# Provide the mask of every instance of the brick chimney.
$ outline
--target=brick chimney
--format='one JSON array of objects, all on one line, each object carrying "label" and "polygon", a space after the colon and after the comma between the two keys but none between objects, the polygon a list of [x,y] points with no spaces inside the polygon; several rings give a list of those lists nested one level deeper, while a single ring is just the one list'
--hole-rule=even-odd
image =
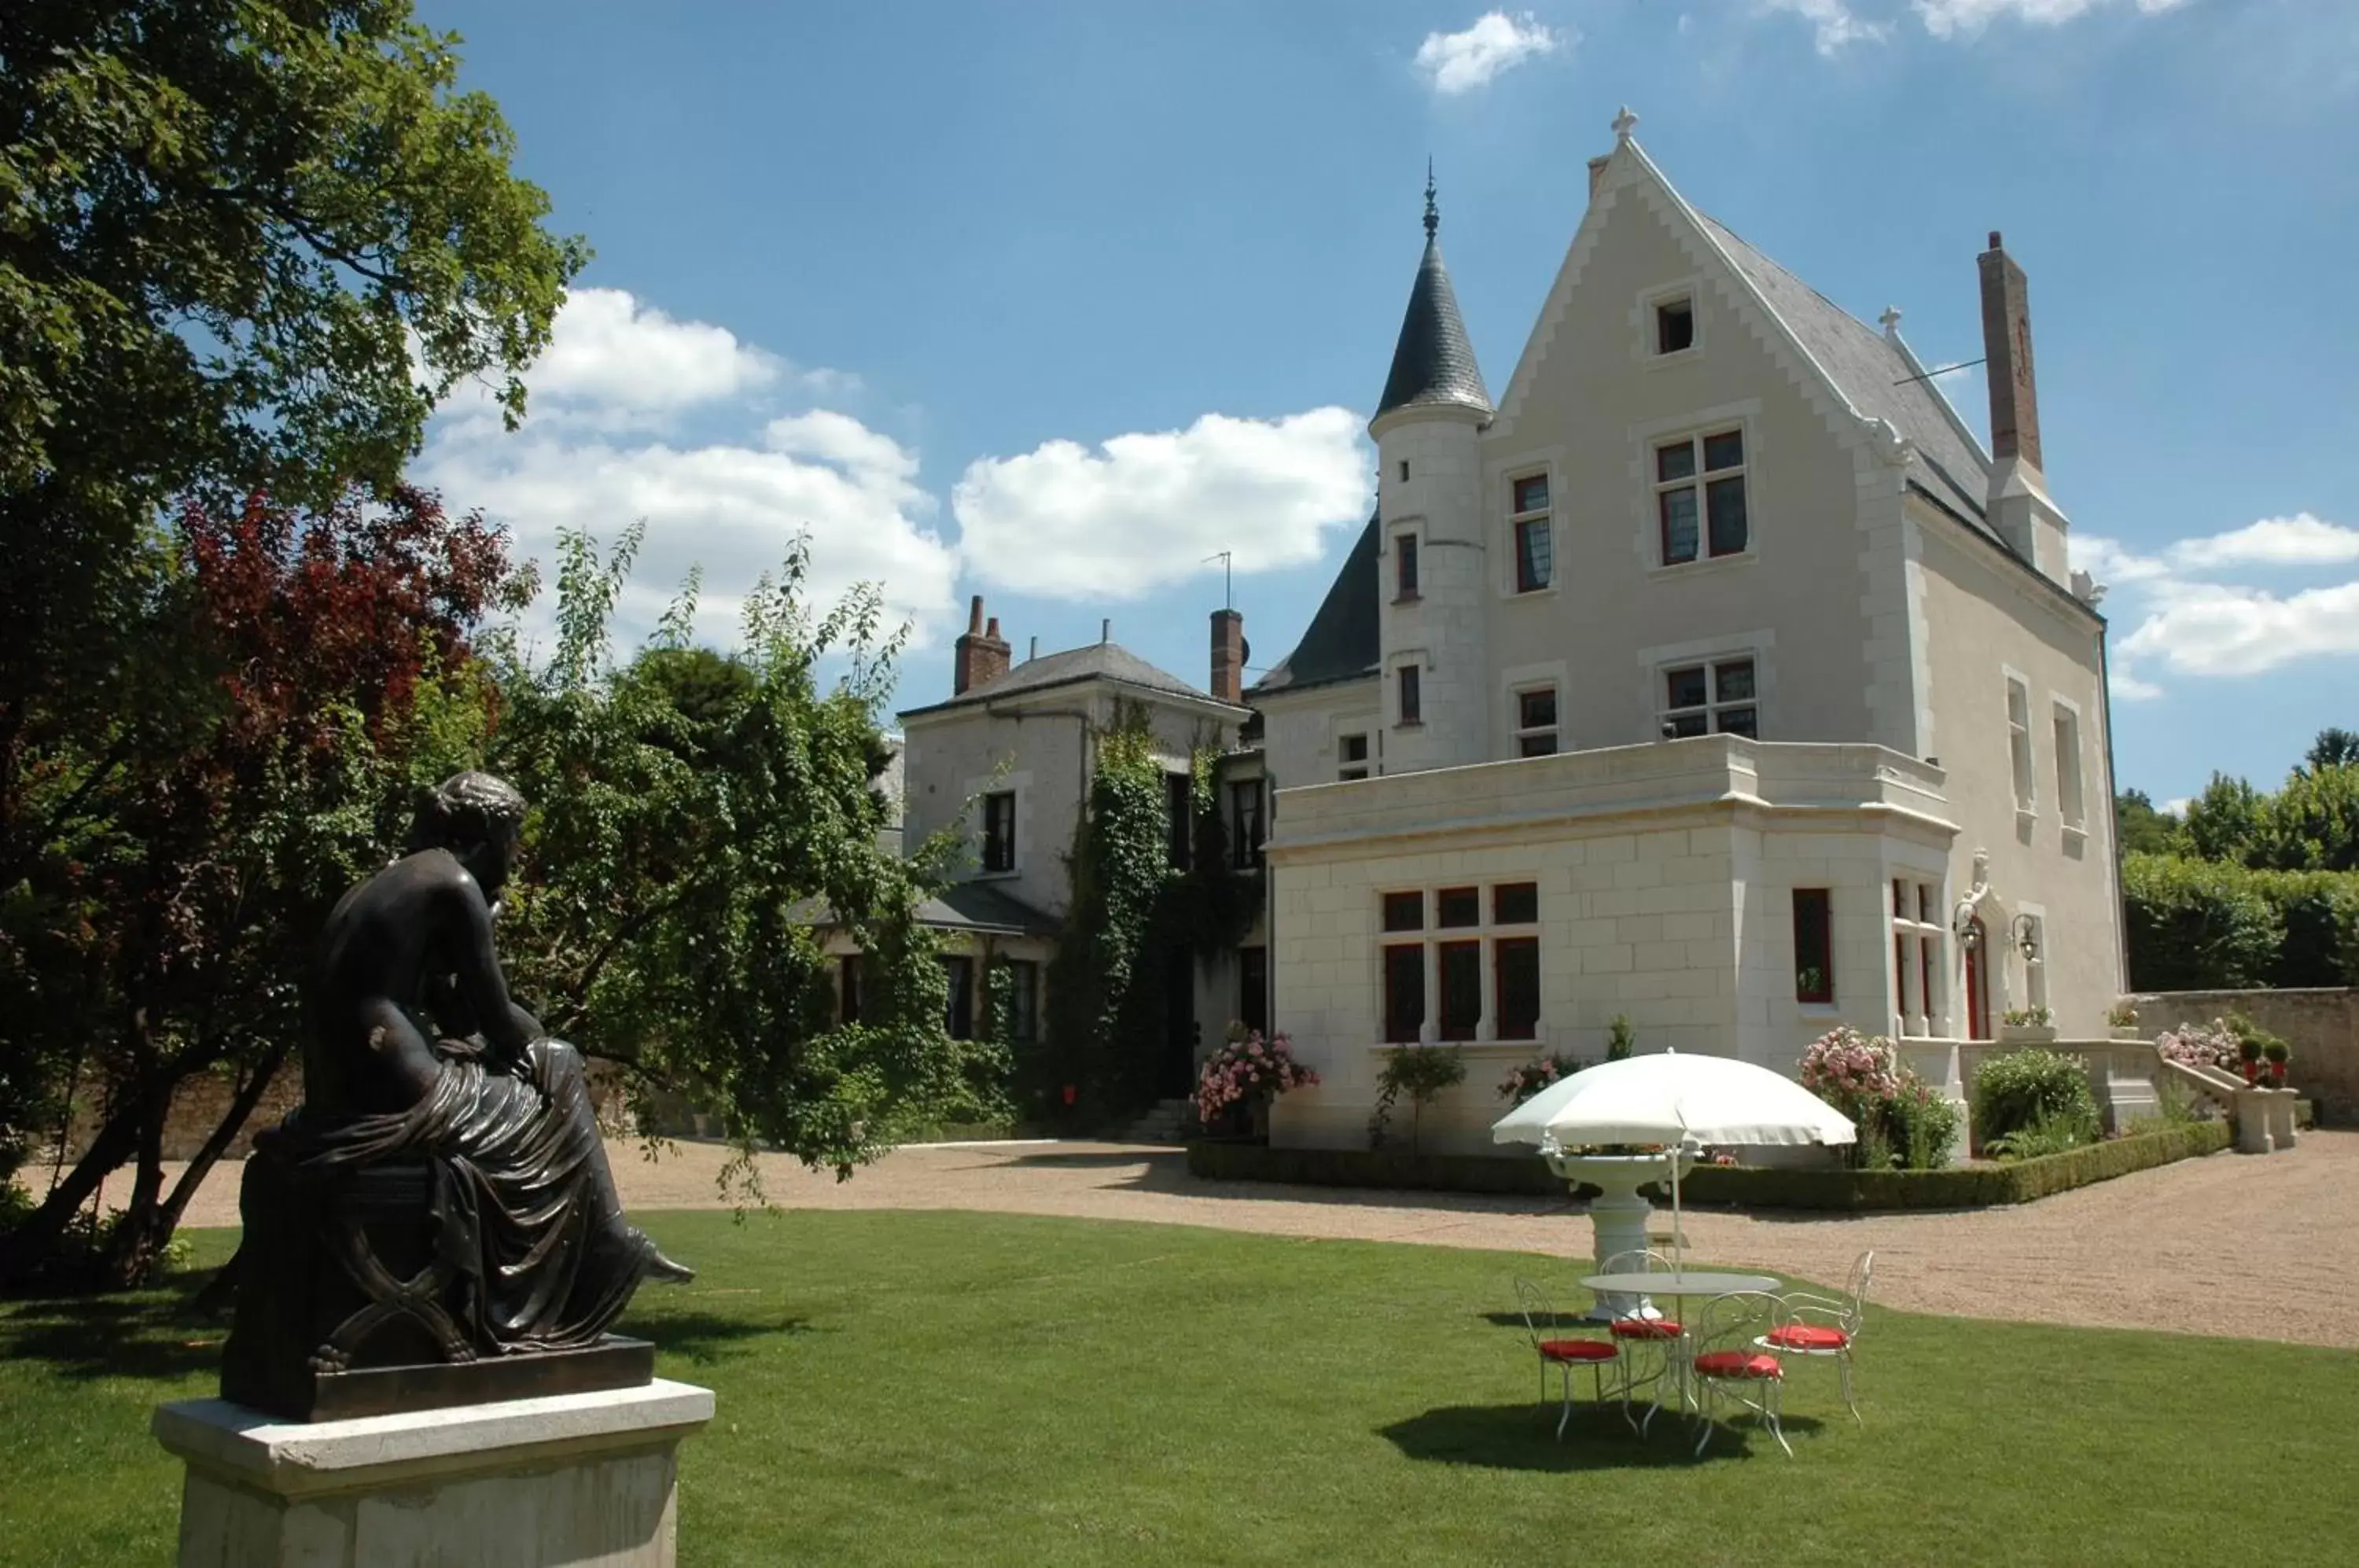
[{"label": "brick chimney", "polygon": [[1211,613],[1211,693],[1217,701],[1242,706],[1243,676],[1245,653],[1242,613],[1225,608]]},{"label": "brick chimney", "polygon": [[969,626],[954,642],[953,696],[960,695],[1006,672],[1010,666],[1011,646],[1001,637],[997,617],[991,617],[986,626],[983,595],[972,596]]},{"label": "brick chimney", "polygon": [[1989,522],[2015,552],[2060,584],[2069,583],[2068,520],[2049,495],[2044,472],[2027,299],[2027,278],[2022,267],[2005,251],[2000,232],[1989,232],[1989,248],[1978,256],[1993,464],[1987,506]]},{"label": "brick chimney", "polygon": [[1989,249],[1978,257],[1994,459],[2001,461],[2019,456],[2035,470],[2042,467],[2026,273],[2004,249],[2000,232],[1989,233]]}]

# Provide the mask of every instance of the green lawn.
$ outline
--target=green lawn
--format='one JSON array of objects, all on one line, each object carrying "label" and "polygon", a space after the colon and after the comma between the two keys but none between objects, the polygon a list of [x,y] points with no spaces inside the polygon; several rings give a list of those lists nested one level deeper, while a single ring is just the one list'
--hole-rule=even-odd
[{"label": "green lawn", "polygon": [[[1568,1260],[1418,1247],[1273,1238],[1169,1227],[942,1213],[649,1215],[647,1228],[703,1273],[691,1287],[646,1290],[627,1325],[659,1342],[661,1372],[717,1389],[717,1421],[682,1450],[683,1564],[1399,1563],[1955,1564],[2344,1561],[2359,1528],[2359,1356],[2261,1344],[1873,1313],[1861,1355],[1864,1433],[1842,1412],[1830,1367],[1800,1367],[1788,1393],[1795,1460],[1744,1427],[1695,1462],[1667,1415],[1642,1443],[1614,1415],[1580,1411],[1560,1445],[1514,1309],[1513,1277],[1530,1269],[1575,1303]],[[179,1475],[145,1430],[155,1402],[212,1392],[221,1326],[188,1316],[185,1288],[100,1303],[0,1302],[0,1563],[160,1565],[171,1560]],[[200,1236],[201,1259],[217,1263],[229,1238]]]}]

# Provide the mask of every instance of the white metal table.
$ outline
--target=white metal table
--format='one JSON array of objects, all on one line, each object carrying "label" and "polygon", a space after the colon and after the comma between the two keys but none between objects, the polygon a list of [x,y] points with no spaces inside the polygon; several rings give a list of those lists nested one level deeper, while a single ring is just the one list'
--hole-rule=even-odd
[{"label": "white metal table", "polygon": [[1742,1292],[1776,1292],[1781,1284],[1776,1277],[1732,1272],[1681,1269],[1603,1273],[1582,1277],[1579,1283],[1597,1295],[1627,1294],[1640,1299],[1639,1314],[1647,1311],[1647,1298],[1652,1293],[1671,1297],[1680,1332],[1678,1345],[1669,1347],[1670,1358],[1679,1374],[1678,1387],[1683,1410],[1688,1393],[1686,1300]]}]

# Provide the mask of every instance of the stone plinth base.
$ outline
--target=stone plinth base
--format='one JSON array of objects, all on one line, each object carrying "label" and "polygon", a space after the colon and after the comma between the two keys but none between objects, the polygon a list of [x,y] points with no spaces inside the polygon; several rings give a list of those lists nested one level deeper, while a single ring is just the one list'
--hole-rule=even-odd
[{"label": "stone plinth base", "polygon": [[670,1568],[675,1560],[677,1444],[710,1421],[715,1406],[710,1389],[659,1379],[643,1387],[322,1422],[288,1423],[220,1399],[188,1400],[158,1409],[154,1435],[186,1465],[179,1562],[181,1568],[409,1568],[464,1564],[491,1568]]}]

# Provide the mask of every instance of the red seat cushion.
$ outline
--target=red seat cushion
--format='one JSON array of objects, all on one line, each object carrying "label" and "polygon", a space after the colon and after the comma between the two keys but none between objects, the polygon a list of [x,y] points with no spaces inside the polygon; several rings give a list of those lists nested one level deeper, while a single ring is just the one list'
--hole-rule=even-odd
[{"label": "red seat cushion", "polygon": [[1576,1339],[1544,1341],[1539,1347],[1541,1356],[1551,1361],[1573,1363],[1582,1362],[1599,1362],[1615,1358],[1618,1353],[1611,1344],[1599,1341]]},{"label": "red seat cushion", "polygon": [[1644,1339],[1677,1339],[1683,1330],[1677,1322],[1666,1319],[1631,1319],[1615,1320],[1611,1326],[1611,1331],[1616,1337]]},{"label": "red seat cushion", "polygon": [[1759,1353],[1750,1354],[1737,1349],[1708,1353],[1696,1357],[1692,1366],[1699,1375],[1711,1377],[1754,1378],[1773,1378],[1782,1376],[1780,1365],[1773,1356]]},{"label": "red seat cushion", "polygon": [[1770,1344],[1781,1348],[1797,1351],[1830,1351],[1846,1348],[1850,1337],[1842,1330],[1826,1326],[1789,1324],[1777,1328],[1765,1336]]}]

